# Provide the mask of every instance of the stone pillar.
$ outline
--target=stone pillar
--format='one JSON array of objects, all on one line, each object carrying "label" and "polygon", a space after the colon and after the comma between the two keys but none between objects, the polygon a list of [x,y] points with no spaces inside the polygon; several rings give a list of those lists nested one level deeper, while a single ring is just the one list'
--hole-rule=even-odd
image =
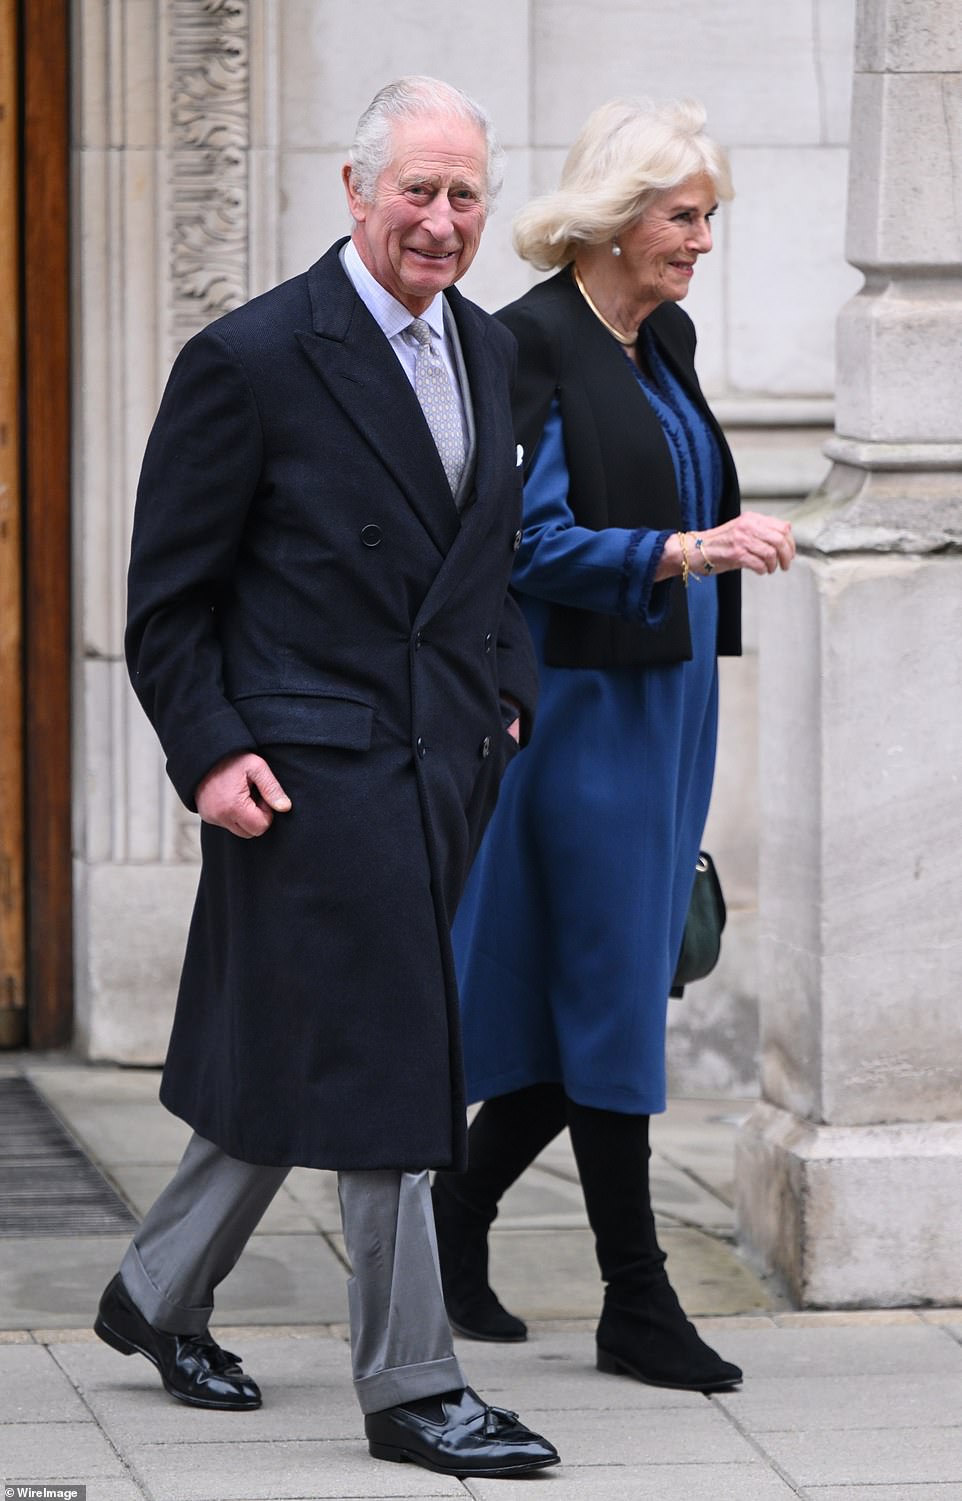
[{"label": "stone pillar", "polygon": [[75,843],[77,982],[76,1046],[89,1057],[155,1062],[165,1050],[197,871],[197,820],[180,805],[165,776],[157,740],[129,687],[123,659],[124,585],[134,495],[145,442],[173,356],[190,334],[276,279],[274,238],[261,227],[275,223],[275,157],[270,86],[273,0],[75,0],[73,49],[76,90],[73,150],[76,335],[74,473],[77,617]]},{"label": "stone pillar", "polygon": [[962,888],[962,260],[962,14],[956,0],[859,0],[846,254],[867,280],[839,319],[836,435],[827,446],[832,472],[797,515],[799,558],[791,573],[761,592],[761,916],[762,1098],[740,1134],[736,1171],[741,1242],[805,1306],[843,1307],[962,1302]]}]

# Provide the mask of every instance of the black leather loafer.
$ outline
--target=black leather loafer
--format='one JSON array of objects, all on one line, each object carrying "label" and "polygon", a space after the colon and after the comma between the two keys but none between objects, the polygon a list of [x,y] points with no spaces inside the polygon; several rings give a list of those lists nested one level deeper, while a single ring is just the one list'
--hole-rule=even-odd
[{"label": "black leather loafer", "polygon": [[435,1472],[456,1477],[510,1476],[523,1474],[559,1463],[559,1455],[550,1443],[518,1422],[517,1414],[485,1404],[471,1388],[439,1398],[436,1417],[428,1417],[402,1404],[365,1416],[365,1428],[371,1455],[379,1459],[415,1463]]},{"label": "black leather loafer", "polygon": [[176,1399],[191,1405],[212,1409],[246,1411],[260,1407],[262,1399],[256,1383],[242,1371],[239,1357],[217,1345],[208,1331],[198,1335],[178,1335],[155,1329],[135,1307],[118,1273],[112,1280],[102,1295],[94,1331],[101,1339],[124,1355],[141,1353],[157,1367],[165,1390]]}]

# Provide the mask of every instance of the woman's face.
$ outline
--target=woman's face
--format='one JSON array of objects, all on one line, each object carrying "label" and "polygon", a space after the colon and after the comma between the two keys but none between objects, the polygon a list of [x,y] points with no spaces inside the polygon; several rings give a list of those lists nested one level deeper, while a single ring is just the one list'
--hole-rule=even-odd
[{"label": "woman's face", "polygon": [[631,284],[632,293],[641,300],[654,302],[679,301],[687,295],[698,257],[712,249],[711,219],[717,208],[716,189],[709,175],[700,175],[688,179],[678,187],[657,194],[642,216],[617,237],[622,252],[618,270]]}]

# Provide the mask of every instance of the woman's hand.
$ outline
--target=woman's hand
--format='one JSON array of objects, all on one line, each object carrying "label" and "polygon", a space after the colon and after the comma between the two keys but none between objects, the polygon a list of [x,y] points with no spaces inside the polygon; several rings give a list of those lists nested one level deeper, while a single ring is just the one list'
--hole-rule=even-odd
[{"label": "woman's hand", "polygon": [[656,581],[683,574],[686,554],[689,572],[697,576],[746,568],[761,575],[788,569],[795,554],[795,543],[790,523],[762,513],[746,511],[722,525],[699,532],[676,534],[668,539],[655,576]]}]

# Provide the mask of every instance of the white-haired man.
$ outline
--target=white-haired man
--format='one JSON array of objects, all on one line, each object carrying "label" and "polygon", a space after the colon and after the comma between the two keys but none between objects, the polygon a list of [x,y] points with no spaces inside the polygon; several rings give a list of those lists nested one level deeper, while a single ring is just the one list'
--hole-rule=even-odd
[{"label": "white-haired man", "polygon": [[460,1163],[465,1139],[457,1002],[448,930],[507,758],[528,733],[537,685],[529,640],[507,587],[520,521],[520,479],[508,400],[514,343],[504,330],[451,289],[473,261],[494,190],[498,161],[485,114],[463,94],[433,80],[413,77],[384,88],[362,117],[344,180],[355,230],[307,272],[213,324],[186,345],[173,370],[144,458],[131,553],[127,653],[133,684],[163,744],[177,793],[201,815],[203,864],[160,1098],[195,1130],[176,1176],[152,1208],[100,1303],[96,1332],[117,1349],[153,1360],[169,1393],[194,1405],[246,1410],[261,1404],[257,1386],[207,1331],[215,1293],[292,1165],[336,1169],[348,1256],[353,1373],[371,1453],[456,1476],[517,1474],[558,1462],[552,1445],[466,1387],[444,1314],[426,1169]]}]

